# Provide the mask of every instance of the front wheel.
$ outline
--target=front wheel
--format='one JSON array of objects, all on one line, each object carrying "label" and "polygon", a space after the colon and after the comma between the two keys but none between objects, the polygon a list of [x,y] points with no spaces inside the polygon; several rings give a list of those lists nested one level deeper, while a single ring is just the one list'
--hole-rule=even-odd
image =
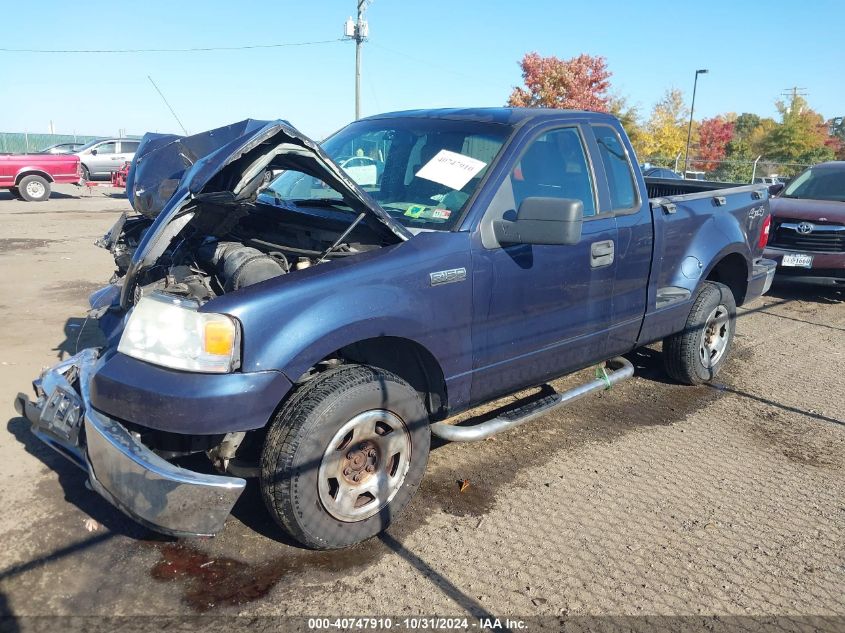
[{"label": "front wheel", "polygon": [[320,375],[299,388],[282,408],[270,426],[261,457],[260,486],[265,503],[273,518],[296,540],[313,549],[333,549],[351,546],[383,531],[401,512],[413,496],[424,474],[430,446],[430,433],[427,413],[417,392],[399,377],[382,369],[359,365],[347,365]]},{"label": "front wheel", "polygon": [[684,330],[665,339],[663,343],[663,353],[665,368],[670,376],[681,383],[693,385],[713,380],[725,363],[733,340],[736,316],[736,304],[731,290],[723,284],[709,281],[702,284],[687,319]]}]

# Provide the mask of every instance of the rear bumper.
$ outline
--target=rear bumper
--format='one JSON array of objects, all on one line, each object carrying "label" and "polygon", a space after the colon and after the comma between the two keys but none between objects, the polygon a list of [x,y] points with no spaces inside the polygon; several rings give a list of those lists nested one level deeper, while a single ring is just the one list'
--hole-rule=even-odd
[{"label": "rear bumper", "polygon": [[760,297],[768,292],[773,282],[777,265],[775,261],[768,259],[759,259],[754,262],[746,293],[745,303]]},{"label": "rear bumper", "polygon": [[31,422],[33,434],[86,471],[94,490],[130,517],[153,530],[176,536],[212,535],[222,530],[225,520],[245,486],[245,479],[211,475],[186,470],[165,461],[142,444],[138,438],[117,421],[93,409],[90,404],[88,385],[100,362],[96,350],[88,349],[46,371],[34,383],[38,399],[34,402],[21,393],[15,400],[16,410]]}]

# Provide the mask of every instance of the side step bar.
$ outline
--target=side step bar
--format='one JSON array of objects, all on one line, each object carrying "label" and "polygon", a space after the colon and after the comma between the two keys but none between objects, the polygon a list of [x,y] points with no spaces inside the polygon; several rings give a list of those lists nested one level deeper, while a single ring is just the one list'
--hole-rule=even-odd
[{"label": "side step bar", "polygon": [[456,442],[468,442],[482,440],[530,421],[554,409],[577,400],[586,395],[596,391],[608,389],[613,385],[632,377],[634,373],[634,366],[624,357],[616,357],[606,362],[607,371],[606,377],[599,378],[559,394],[555,393],[538,400],[506,412],[496,418],[471,426],[459,426],[442,422],[432,423],[430,427],[432,434],[444,440]]}]

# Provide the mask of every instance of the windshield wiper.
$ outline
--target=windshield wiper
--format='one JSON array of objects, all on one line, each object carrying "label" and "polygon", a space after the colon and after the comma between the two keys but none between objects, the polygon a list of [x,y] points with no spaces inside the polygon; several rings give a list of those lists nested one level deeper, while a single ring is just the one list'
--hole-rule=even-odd
[{"label": "windshield wiper", "polygon": [[298,199],[286,200],[289,202],[298,206],[331,206],[336,207],[351,208],[350,205],[345,202],[341,199],[335,198],[309,198],[305,199]]}]

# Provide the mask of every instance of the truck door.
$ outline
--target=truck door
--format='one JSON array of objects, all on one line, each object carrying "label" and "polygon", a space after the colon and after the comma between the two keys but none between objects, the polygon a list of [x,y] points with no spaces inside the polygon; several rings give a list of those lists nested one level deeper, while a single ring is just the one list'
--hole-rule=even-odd
[{"label": "truck door", "polygon": [[[484,216],[473,253],[473,331],[474,367],[471,399],[477,402],[580,368],[605,357],[608,330],[613,320],[613,298],[616,263],[614,252],[617,234],[614,215],[598,213],[596,177],[581,125],[568,125],[542,131],[529,142],[509,174],[505,177]],[[514,218],[521,202],[529,197],[555,197],[581,200],[585,209],[581,241],[574,245],[499,245],[490,229],[493,220]]]}]

